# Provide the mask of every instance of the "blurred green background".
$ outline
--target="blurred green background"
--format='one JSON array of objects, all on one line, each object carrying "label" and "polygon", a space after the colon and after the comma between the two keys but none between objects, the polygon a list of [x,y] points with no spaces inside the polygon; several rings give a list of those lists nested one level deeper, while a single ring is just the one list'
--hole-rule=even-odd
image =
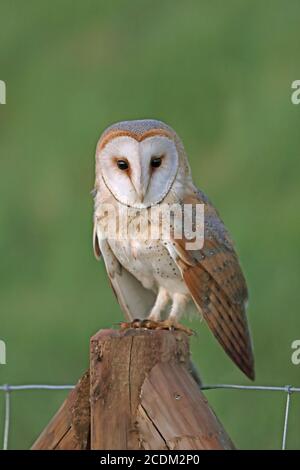
[{"label": "blurred green background", "polygon": [[[257,385],[300,385],[300,368],[291,363],[291,342],[300,338],[299,236],[300,107],[291,104],[291,82],[300,78],[299,55],[299,29],[300,3],[296,1],[204,1],[150,0],[22,1],[0,0],[0,78],[7,83],[7,105],[0,105],[0,254],[0,337],[7,343],[7,365],[0,366],[0,384],[47,383],[54,384],[75,383],[88,365],[89,337],[99,329],[109,327],[123,316],[108,285],[103,264],[95,261],[91,248],[94,151],[99,134],[108,124],[119,120],[151,117],[164,120],[175,128],[183,140],[190,159],[195,183],[208,194],[221,213],[235,240],[250,289],[249,317],[255,345]],[[279,392],[219,391],[205,393],[238,448],[280,448],[284,416],[285,395]],[[9,448],[28,448],[66,397],[64,392],[13,392]],[[204,324],[194,319],[192,325],[199,333],[192,341],[193,356],[206,383],[250,383],[227,358]],[[300,448],[300,396],[293,395],[287,444],[289,448]],[[0,439],[3,431],[4,403],[0,397]]]}]

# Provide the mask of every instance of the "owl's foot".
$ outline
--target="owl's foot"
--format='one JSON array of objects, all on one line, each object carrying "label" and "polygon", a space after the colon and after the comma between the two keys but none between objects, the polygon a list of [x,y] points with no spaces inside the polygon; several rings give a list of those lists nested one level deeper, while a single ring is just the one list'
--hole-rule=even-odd
[{"label": "owl's foot", "polygon": [[136,319],[131,322],[121,322],[119,325],[121,330],[124,330],[132,328],[137,328],[135,329],[141,328],[153,330],[157,329],[159,330],[163,329],[168,330],[172,330],[181,331],[189,335],[193,335],[195,331],[175,321],[169,319],[162,321],[155,321],[148,319],[142,320]]},{"label": "owl's foot", "polygon": [[125,330],[134,328],[137,329],[142,327],[141,325],[143,321],[144,320],[138,319],[134,319],[133,321],[129,322],[119,322],[118,324],[121,330]]},{"label": "owl's foot", "polygon": [[166,319],[166,320],[158,322],[156,322],[158,326],[155,328],[160,329],[166,329],[170,330],[181,331],[185,333],[190,336],[195,334],[195,332],[191,329],[182,324],[175,321],[171,319]]}]

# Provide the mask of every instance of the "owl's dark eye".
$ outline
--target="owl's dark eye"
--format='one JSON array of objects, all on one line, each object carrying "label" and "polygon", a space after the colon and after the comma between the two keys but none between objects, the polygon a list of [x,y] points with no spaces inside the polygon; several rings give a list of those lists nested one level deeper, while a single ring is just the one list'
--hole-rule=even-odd
[{"label": "owl's dark eye", "polygon": [[151,167],[153,168],[157,168],[161,165],[162,159],[162,157],[153,157],[151,160]]},{"label": "owl's dark eye", "polygon": [[117,160],[117,165],[120,170],[127,170],[129,166],[127,161],[125,160]]}]

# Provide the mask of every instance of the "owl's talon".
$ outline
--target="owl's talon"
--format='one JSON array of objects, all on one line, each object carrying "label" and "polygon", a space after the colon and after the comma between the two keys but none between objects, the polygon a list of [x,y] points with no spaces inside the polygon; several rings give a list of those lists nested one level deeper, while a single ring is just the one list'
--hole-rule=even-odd
[{"label": "owl's talon", "polygon": [[175,322],[171,320],[168,319],[160,322],[159,323],[158,329],[167,329],[177,331],[181,331],[185,333],[190,336],[195,335],[195,332],[191,329],[182,324]]},{"label": "owl's talon", "polygon": [[136,329],[141,327],[142,320],[138,319],[134,319],[133,321],[129,322],[121,322],[120,321],[119,326],[121,330],[125,330],[134,328]]},{"label": "owl's talon", "polygon": [[141,327],[147,329],[157,329],[157,326],[159,322],[154,321],[149,319],[146,319],[141,322]]},{"label": "owl's talon", "polygon": [[158,321],[154,321],[149,319],[139,320],[141,319],[136,319],[130,322],[120,322],[119,325],[121,330],[125,330],[133,328],[136,329],[140,328],[154,330],[156,329],[159,330],[163,329],[168,330],[181,331],[185,333],[190,336],[196,334],[193,330],[179,323],[175,322],[171,320]]}]

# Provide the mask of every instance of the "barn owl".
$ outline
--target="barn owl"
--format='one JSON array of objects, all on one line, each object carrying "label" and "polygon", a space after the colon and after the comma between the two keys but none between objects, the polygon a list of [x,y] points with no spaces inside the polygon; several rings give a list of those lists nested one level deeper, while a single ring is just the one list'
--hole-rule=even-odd
[{"label": "barn owl", "polygon": [[[189,302],[194,305],[228,355],[249,378],[254,379],[254,359],[246,315],[247,287],[231,238],[216,210],[203,192],[197,189],[192,180],[191,171],[183,145],[175,131],[163,122],[155,120],[133,120],[114,124],[107,128],[101,136],[96,148],[96,172],[94,194],[94,219],[93,242],[94,252],[97,259],[103,258],[110,282],[119,303],[128,321],[123,326],[151,328],[178,328],[190,332],[179,321]],[[176,238],[172,235],[177,215],[170,223],[170,238],[162,235],[154,239],[148,235],[141,237],[131,235],[119,236],[122,214],[127,213],[126,224],[141,231],[141,223],[135,225],[137,217],[146,216],[146,228],[161,224],[161,220],[154,222],[149,211],[163,206],[173,205],[204,206],[203,243],[199,249],[188,249],[186,237]],[[106,228],[111,223],[115,230],[116,236]],[[116,210],[111,212],[107,207]],[[181,219],[186,224],[186,218]]]}]

